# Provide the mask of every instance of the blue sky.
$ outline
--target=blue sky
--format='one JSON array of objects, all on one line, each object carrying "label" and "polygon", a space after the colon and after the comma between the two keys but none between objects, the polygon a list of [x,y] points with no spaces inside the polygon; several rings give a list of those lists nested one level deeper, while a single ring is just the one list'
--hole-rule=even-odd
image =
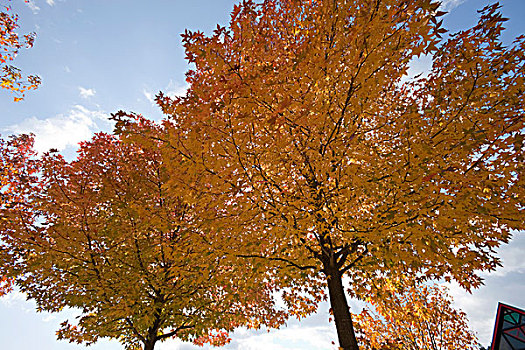
[{"label": "blue sky", "polygon": [[[21,0],[0,0],[0,4],[10,4],[21,17],[21,32],[37,31],[37,37],[33,48],[22,52],[14,63],[26,73],[40,75],[43,82],[39,89],[28,93],[24,101],[15,104],[7,91],[0,90],[0,135],[5,136],[12,133],[35,132],[39,149],[57,148],[70,157],[74,155],[76,144],[100,130],[111,131],[112,126],[107,120],[108,114],[121,109],[136,112],[157,120],[163,116],[151,100],[159,90],[174,94],[183,94],[185,89],[185,73],[189,66],[185,61],[180,35],[186,28],[210,33],[217,23],[227,25],[234,0],[34,0],[27,5]],[[525,235],[517,233],[514,240],[499,250],[505,266],[485,276],[486,285],[469,295],[456,285],[449,285],[457,306],[465,310],[482,343],[488,345],[498,300],[525,308]],[[5,349],[73,350],[85,347],[56,341],[54,333],[61,321],[75,316],[71,311],[58,314],[36,313],[32,303],[19,293],[15,292],[0,299],[0,343]],[[232,342],[226,349],[335,349],[331,342],[336,340],[334,325],[328,323],[328,306],[323,304],[318,313],[300,322],[291,320],[286,328],[268,333],[240,330],[234,333]],[[442,6],[451,12],[445,17],[445,27],[454,31],[473,25],[478,20],[476,11],[490,2],[485,0],[448,0]],[[502,0],[502,12],[509,20],[503,39],[507,44],[516,36],[525,32],[525,0]],[[158,346],[160,350],[200,349],[174,340]],[[96,350],[111,350],[122,349],[118,343],[104,341],[90,348]],[[412,65],[413,74],[428,68],[429,60],[424,59]],[[360,307],[358,303],[352,303],[354,310]]]}]

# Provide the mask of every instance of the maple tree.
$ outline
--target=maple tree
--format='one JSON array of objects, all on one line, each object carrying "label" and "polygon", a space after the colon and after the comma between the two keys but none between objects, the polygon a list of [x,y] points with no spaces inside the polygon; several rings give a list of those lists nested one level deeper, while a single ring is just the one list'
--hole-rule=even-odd
[{"label": "maple tree", "polygon": [[35,75],[29,75],[25,80],[22,76],[21,69],[9,64],[9,62],[13,61],[22,48],[29,48],[33,46],[35,37],[35,33],[31,33],[20,36],[16,31],[19,27],[18,21],[19,19],[18,15],[12,12],[10,6],[0,5],[0,87],[8,90],[14,93],[14,102],[22,100],[26,91],[37,88],[41,81],[39,77]]},{"label": "maple tree", "polygon": [[[234,7],[228,28],[218,26],[212,35],[187,31],[183,36],[187,59],[195,67],[186,74],[189,87],[186,96],[171,98],[161,93],[156,99],[167,115],[162,135],[154,135],[163,141],[162,154],[171,176],[166,187],[174,196],[181,191],[191,193],[204,216],[212,208],[208,218],[209,232],[218,231],[229,242],[223,254],[240,256],[264,269],[266,265],[292,288],[285,296],[290,306],[302,306],[301,316],[314,309],[326,286],[334,317],[341,349],[358,349],[346,295],[363,299],[375,279],[401,275],[420,281],[439,278],[454,279],[467,290],[482,284],[476,270],[492,270],[500,263],[494,249],[510,238],[512,229],[518,229],[523,221],[524,56],[525,41],[522,35],[508,48],[499,41],[504,21],[496,4],[482,9],[479,22],[472,28],[450,35],[441,25],[439,3],[428,0],[336,0],[332,1],[268,0],[260,4],[247,0]],[[408,79],[406,75],[412,59],[428,54],[434,62],[428,75]]]},{"label": "maple tree", "polygon": [[[0,224],[4,224],[7,220],[7,216],[4,216],[6,209],[12,207],[18,203],[23,203],[28,192],[24,191],[15,191],[11,181],[15,177],[19,177],[25,181],[29,178],[32,178],[36,170],[33,163],[29,159],[36,154],[30,148],[30,140],[25,136],[21,136],[8,141],[0,138],[0,207],[2,215],[0,218]],[[3,296],[12,290],[13,280],[0,272],[0,296]],[[0,257],[3,264],[7,264],[9,260],[6,259],[6,242],[4,242],[0,233]]]},{"label": "maple tree", "polygon": [[382,281],[380,289],[376,288],[375,292],[381,295],[369,296],[365,299],[370,301],[370,306],[365,307],[359,314],[355,315],[357,337],[363,349],[404,350],[433,350],[478,349],[478,344],[475,335],[469,330],[468,323],[465,313],[452,307],[452,300],[443,286],[414,283],[406,279],[400,278],[394,280]]},{"label": "maple tree", "polygon": [[[164,185],[167,175],[156,149],[123,142],[116,136],[99,133],[90,141],[81,143],[77,159],[68,162],[58,153],[48,153],[39,158],[32,149],[32,136],[21,136],[2,141],[1,158],[6,170],[2,174],[2,197],[0,231],[0,275],[10,278],[21,291],[36,302],[38,310],[57,312],[66,307],[77,309],[81,312],[76,325],[65,320],[57,334],[58,338],[89,345],[104,337],[118,339],[128,349],[152,350],[157,342],[174,336],[197,344],[210,343],[218,346],[229,341],[228,332],[239,325],[258,327],[261,323],[276,327],[284,322],[283,313],[274,306],[272,279],[247,265],[226,261],[204,238],[198,214],[180,196],[166,195]],[[144,120],[133,127],[152,129],[152,124]]]}]

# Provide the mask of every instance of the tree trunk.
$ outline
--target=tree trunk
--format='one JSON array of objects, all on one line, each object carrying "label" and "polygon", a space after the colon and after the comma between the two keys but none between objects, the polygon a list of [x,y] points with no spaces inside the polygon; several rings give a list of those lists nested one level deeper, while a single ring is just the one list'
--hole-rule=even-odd
[{"label": "tree trunk", "polygon": [[340,272],[335,268],[326,269],[327,273],[327,281],[331,306],[337,330],[339,345],[343,350],[359,350],[354,330],[350,312],[344,289]]},{"label": "tree trunk", "polygon": [[156,296],[155,300],[154,300],[157,305],[154,312],[154,321],[152,325],[148,329],[145,339],[144,346],[144,350],[153,350],[156,343],[158,339],[158,333],[161,323],[161,319],[163,296]]},{"label": "tree trunk", "polygon": [[156,341],[155,337],[153,338],[146,339],[146,342],[144,344],[144,350],[154,350],[154,348]]}]

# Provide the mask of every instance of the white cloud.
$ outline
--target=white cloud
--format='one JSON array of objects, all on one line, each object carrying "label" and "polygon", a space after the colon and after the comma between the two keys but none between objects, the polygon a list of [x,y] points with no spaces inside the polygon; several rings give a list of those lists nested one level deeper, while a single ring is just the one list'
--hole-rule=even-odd
[{"label": "white cloud", "polygon": [[[291,321],[286,328],[275,330],[269,330],[263,329],[259,330],[237,329],[231,334],[232,341],[223,347],[224,350],[265,350],[269,349],[276,350],[336,350],[338,346],[331,343],[337,344],[337,336],[335,330],[335,325],[326,323],[318,326],[306,326],[303,322]],[[190,343],[185,343],[179,340],[170,340],[158,345],[159,350],[181,350],[216,349],[208,344],[203,347],[196,346]]]},{"label": "white cloud", "polygon": [[[226,347],[232,349],[237,349],[264,350],[269,348],[277,350],[297,350],[308,349],[313,350],[330,349],[331,342],[336,340],[336,336],[334,330],[328,325],[324,326],[313,326],[307,327],[300,323],[298,323],[279,330],[268,332],[264,331],[255,333],[245,330],[236,331],[235,343],[231,344],[233,347]],[[337,347],[331,346],[335,349]]]},{"label": "white cloud", "polygon": [[47,313],[42,319],[43,322],[49,322],[57,320],[57,316],[56,313]]},{"label": "white cloud", "polygon": [[0,303],[4,305],[5,306],[10,307],[26,302],[26,295],[18,290],[15,289],[1,297],[0,298]]},{"label": "white cloud", "polygon": [[522,296],[525,295],[525,263],[523,257],[523,253],[525,250],[525,232],[516,232],[512,241],[507,245],[501,246],[497,253],[502,259],[504,266],[491,273],[483,273],[484,281],[484,285],[470,294],[464,290],[456,283],[449,283],[450,293],[454,298],[455,306],[465,311],[468,317],[471,328],[477,333],[479,340],[482,345],[486,346],[490,343],[492,336],[498,301],[521,308],[525,308],[525,304]]},{"label": "white cloud", "polygon": [[77,146],[78,142],[92,138],[93,132],[103,129],[109,129],[110,123],[107,118],[107,114],[101,111],[92,111],[80,105],[76,105],[66,114],[62,114],[46,119],[38,119],[34,117],[29,118],[18,124],[6,128],[6,131],[13,133],[35,133],[35,149],[39,152],[45,152],[52,148],[63,150],[69,146]]},{"label": "white cloud", "polygon": [[[165,88],[161,90],[164,94],[172,98],[185,96],[189,86],[187,84],[183,85],[177,84],[170,80],[168,84]],[[153,91],[152,89],[144,88],[143,90],[143,94],[148,101],[152,104],[156,106],[155,97],[158,91]]]},{"label": "white cloud", "polygon": [[28,0],[30,1],[26,1],[26,5],[30,8],[33,13],[36,14],[40,11],[40,7],[39,7],[35,4],[34,0]]},{"label": "white cloud", "polygon": [[143,93],[146,98],[151,104],[155,105],[155,94],[152,92],[145,89],[143,89]]},{"label": "white cloud", "polygon": [[443,0],[441,3],[440,10],[447,11],[449,11],[462,4],[462,3],[466,1],[467,0]]},{"label": "white cloud", "polygon": [[171,79],[168,85],[163,91],[164,93],[170,97],[180,97],[185,96],[187,91],[189,87],[189,85],[185,84],[186,85],[181,85],[174,83]]},{"label": "white cloud", "polygon": [[92,89],[87,89],[83,87],[79,86],[78,88],[79,90],[80,96],[85,99],[87,99],[94,96],[96,94],[96,90]]},{"label": "white cloud", "polygon": [[[333,322],[328,323],[329,317],[329,302],[322,302],[317,312],[305,318],[298,320],[293,318],[288,320],[286,325],[279,329],[269,329],[264,328],[259,330],[240,328],[235,330],[230,336],[233,340],[228,344],[221,348],[227,350],[301,350],[305,349],[312,350],[336,350],[338,344],[335,326]],[[212,350],[217,348],[207,345],[200,347],[174,339],[158,345],[159,350]],[[352,312],[359,312],[363,303],[349,300]]]},{"label": "white cloud", "polygon": [[496,271],[482,275],[485,277],[490,276],[494,276],[503,277],[509,274],[516,273],[525,274],[525,259],[523,259],[523,253],[525,250],[525,232],[514,232],[514,237],[509,244],[504,245],[500,247],[497,251],[498,256],[501,258],[502,264],[503,266],[498,268]]},{"label": "white cloud", "polygon": [[28,300],[26,294],[21,292],[16,286],[14,289],[0,298],[0,305],[7,309],[18,310],[22,311],[26,314],[33,313],[36,307],[36,304],[34,300]]},{"label": "white cloud", "polygon": [[49,6],[53,6],[55,5],[55,1],[53,0],[46,0],[46,2]]},{"label": "white cloud", "polygon": [[419,57],[413,57],[409,63],[408,71],[407,74],[407,78],[413,78],[417,75],[422,74],[420,75],[426,76],[429,74],[432,67],[432,57],[429,55],[423,55]]}]

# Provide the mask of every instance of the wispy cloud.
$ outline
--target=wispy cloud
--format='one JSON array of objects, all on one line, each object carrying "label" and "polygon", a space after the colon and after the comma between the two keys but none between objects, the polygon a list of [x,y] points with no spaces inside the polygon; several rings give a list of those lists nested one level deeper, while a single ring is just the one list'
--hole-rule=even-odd
[{"label": "wispy cloud", "polygon": [[[167,86],[163,89],[161,89],[164,94],[172,98],[178,96],[185,96],[186,93],[189,86],[186,84],[183,85],[175,83],[171,80],[170,80]],[[148,88],[143,88],[143,94],[145,97],[151,104],[156,105],[155,97],[158,92]]]},{"label": "wispy cloud", "polygon": [[87,99],[94,96],[96,94],[96,90],[92,89],[89,88],[89,89],[79,86],[78,88],[79,90],[80,96],[85,99]]},{"label": "wispy cloud", "polygon": [[155,94],[152,92],[145,89],[143,89],[143,93],[146,98],[151,104],[155,104]]},{"label": "wispy cloud", "polygon": [[[333,322],[329,323],[329,305],[327,301],[320,304],[318,312],[301,320],[293,319],[288,320],[286,327],[279,329],[264,329],[257,330],[241,328],[235,330],[231,335],[232,341],[223,347],[224,350],[264,350],[268,349],[277,350],[334,350],[338,349],[336,329]],[[174,340],[163,344],[159,344],[159,350],[198,350],[202,348],[189,343],[185,343],[179,340]],[[352,312],[359,312],[361,308],[362,302],[356,302],[350,301]],[[214,348],[210,346],[205,346],[204,349],[209,350]]]},{"label": "wispy cloud", "polygon": [[80,141],[87,140],[91,138],[94,132],[104,129],[105,130],[110,129],[111,125],[105,112],[96,110],[90,110],[80,105],[76,105],[66,114],[62,114],[46,119],[38,119],[34,117],[29,118],[23,121],[19,124],[13,125],[5,129],[4,132],[15,133],[35,133],[35,149],[39,152],[45,152],[52,148],[63,150],[70,146],[77,146]]},{"label": "wispy cloud", "polygon": [[190,86],[186,84],[182,85],[175,83],[171,80],[170,81],[168,85],[163,91],[165,94],[171,97],[181,96],[185,96],[187,91],[189,87]]},{"label": "wispy cloud", "polygon": [[491,340],[496,314],[497,303],[502,302],[524,308],[524,305],[522,296],[525,295],[525,263],[523,259],[523,251],[525,251],[525,232],[515,232],[515,235],[508,245],[504,245],[498,249],[498,254],[501,258],[504,266],[491,273],[482,273],[484,280],[484,285],[470,294],[463,289],[456,283],[449,283],[450,293],[454,298],[455,305],[467,313],[471,327],[478,335],[480,343],[485,346],[488,345]]},{"label": "wispy cloud", "polygon": [[26,4],[31,10],[34,14],[38,13],[40,11],[40,7],[35,4],[34,0],[30,0],[25,2]]},{"label": "wispy cloud", "polygon": [[[525,259],[523,259],[523,253],[525,250],[525,233],[516,231],[512,239],[509,244],[505,244],[498,249],[498,256],[501,258],[503,266],[499,268],[495,271],[484,276],[492,276],[505,277],[506,275],[516,273],[525,274]],[[525,285],[525,280],[523,284]]]},{"label": "wispy cloud", "polygon": [[467,0],[443,0],[441,3],[440,9],[445,11],[449,11],[460,5],[466,1]]},{"label": "wispy cloud", "polygon": [[26,295],[21,292],[20,291],[16,289],[6,294],[0,298],[0,303],[3,305],[10,307],[14,305],[14,304],[23,303],[26,301]]},{"label": "wispy cloud", "polygon": [[42,319],[43,322],[48,322],[55,321],[57,319],[57,315],[54,313],[47,313]]},{"label": "wispy cloud", "polygon": [[[332,341],[336,340],[336,336],[334,330],[329,326],[315,326],[305,327],[304,325],[296,324],[294,325],[289,325],[285,328],[275,331],[268,332],[263,330],[256,332],[241,330],[235,332],[235,341],[225,348],[239,350],[243,349],[260,350],[268,349],[268,348],[281,350],[324,349],[329,349]],[[336,348],[334,345],[332,348]]]},{"label": "wispy cloud", "polygon": [[[337,345],[332,345],[332,341],[337,342],[337,338],[334,325],[305,327],[303,324],[290,324],[285,328],[269,331],[265,329],[257,330],[237,329],[231,334],[232,338],[231,342],[223,347],[224,350],[264,350],[268,349],[277,350],[301,350],[305,349],[314,350],[333,350],[337,349]],[[185,343],[179,340],[175,340],[159,344],[159,350],[169,350],[173,349],[180,350],[197,350],[203,348],[189,343]],[[205,346],[204,349],[213,349],[212,347]]]},{"label": "wispy cloud", "polygon": [[421,75],[425,76],[429,74],[432,67],[432,57],[429,55],[423,55],[421,56],[412,58],[409,64],[409,68],[407,74],[407,78],[413,78],[417,75],[421,74]]},{"label": "wispy cloud", "polygon": [[53,6],[55,5],[55,1],[53,0],[46,0],[46,2],[49,6]]}]

